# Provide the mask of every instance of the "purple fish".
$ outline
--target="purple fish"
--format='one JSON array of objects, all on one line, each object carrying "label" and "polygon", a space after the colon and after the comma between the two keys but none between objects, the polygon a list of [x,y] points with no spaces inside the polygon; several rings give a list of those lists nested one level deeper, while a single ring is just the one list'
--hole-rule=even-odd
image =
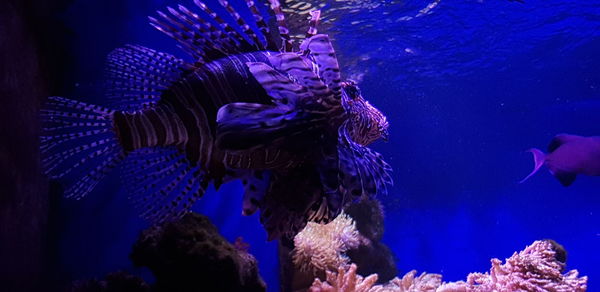
[{"label": "purple fish", "polygon": [[578,174],[593,176],[600,176],[600,136],[591,137],[587,137],[565,134],[561,134],[554,137],[548,147],[548,155],[539,149],[533,148],[526,151],[533,154],[535,166],[533,171],[525,178],[520,183],[525,181],[532,176],[544,165],[548,168],[551,173],[565,186],[571,185]]},{"label": "purple fish", "polygon": [[[107,57],[107,90],[106,107],[60,97],[50,97],[41,112],[44,125],[40,141],[45,171],[51,178],[62,180],[66,197],[83,198],[113,169],[118,167],[133,204],[140,209],[143,217],[155,222],[177,219],[187,213],[211,184],[217,189],[225,182],[239,179],[244,186],[243,215],[249,215],[260,210],[260,219],[271,239],[294,236],[309,221],[326,222],[336,217],[344,207],[361,198],[384,194],[392,183],[391,168],[378,153],[366,147],[380,138],[387,138],[389,125],[385,116],[364,99],[356,83],[343,80],[335,51],[328,35],[316,33],[320,12],[312,11],[304,39],[298,41],[290,36],[283,10],[278,0],[268,0],[272,15],[261,11],[252,0],[244,1],[254,21],[249,24],[227,0],[218,1],[224,13],[217,13],[200,0],[194,0],[195,9],[179,5],[148,19],[151,25],[175,40],[188,55],[186,60],[136,44],[116,49]],[[270,18],[279,32],[272,31],[267,22]]]}]

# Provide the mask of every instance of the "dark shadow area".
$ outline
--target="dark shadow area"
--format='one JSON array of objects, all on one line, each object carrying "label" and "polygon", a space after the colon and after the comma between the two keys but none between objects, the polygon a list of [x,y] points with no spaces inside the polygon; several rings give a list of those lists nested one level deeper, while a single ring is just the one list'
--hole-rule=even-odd
[{"label": "dark shadow area", "polygon": [[0,207],[0,280],[2,291],[25,291],[54,290],[57,284],[51,268],[55,260],[52,255],[56,240],[51,231],[54,227],[52,206],[56,205],[58,195],[54,187],[49,187],[47,179],[42,175],[39,156],[39,107],[44,99],[60,90],[71,65],[68,52],[69,32],[55,16],[63,10],[70,1],[37,1],[5,0],[0,3],[0,100],[2,104],[0,108]]}]

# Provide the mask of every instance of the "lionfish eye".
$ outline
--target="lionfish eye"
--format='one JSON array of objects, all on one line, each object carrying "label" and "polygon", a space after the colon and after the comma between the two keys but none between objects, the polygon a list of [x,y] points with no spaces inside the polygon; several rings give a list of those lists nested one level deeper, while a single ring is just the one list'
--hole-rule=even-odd
[{"label": "lionfish eye", "polygon": [[344,90],[348,96],[349,97],[352,99],[354,99],[360,96],[361,94],[359,87],[357,86],[355,82],[350,80],[351,81],[344,82],[343,87]]}]

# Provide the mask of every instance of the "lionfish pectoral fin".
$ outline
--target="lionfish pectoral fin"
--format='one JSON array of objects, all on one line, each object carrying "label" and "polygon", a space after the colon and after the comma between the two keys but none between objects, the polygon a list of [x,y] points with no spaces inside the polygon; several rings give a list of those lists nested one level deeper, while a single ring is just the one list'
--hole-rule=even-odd
[{"label": "lionfish pectoral fin", "polygon": [[387,194],[387,186],[393,184],[390,165],[383,160],[382,155],[366,147],[354,142],[351,138],[345,123],[339,128],[338,141],[339,177],[342,186],[346,192],[350,194],[353,200],[357,200],[364,196],[368,197],[372,197],[378,194]]},{"label": "lionfish pectoral fin", "polygon": [[194,165],[187,160],[184,153],[175,147],[153,147],[139,149],[131,152],[124,164],[122,171],[122,179],[128,191],[129,198],[140,212],[142,217],[154,223],[158,223],[179,218],[188,213],[192,206],[204,193],[208,183],[204,178],[204,173],[199,167]]},{"label": "lionfish pectoral fin", "polygon": [[[283,53],[269,56],[269,61],[274,69],[285,74],[294,80],[295,83],[305,88],[311,93],[311,97],[314,102],[320,102],[324,107],[331,108],[340,104],[339,100],[335,100],[334,94],[317,74],[312,62],[305,57],[295,53]],[[265,80],[263,87],[269,91],[268,88],[274,87],[270,80]],[[278,84],[274,89],[282,89]]]},{"label": "lionfish pectoral fin", "polygon": [[236,151],[253,150],[266,147],[271,147],[276,144],[281,143],[291,143],[285,138],[300,137],[305,133],[313,132],[324,118],[318,116],[313,116],[309,113],[296,111],[276,105],[270,105],[246,103],[231,103],[220,108],[217,117],[217,135],[216,144],[220,149],[232,151]]},{"label": "lionfish pectoral fin", "polygon": [[327,86],[334,94],[337,100],[341,95],[341,76],[338,61],[332,44],[328,36],[324,34],[318,34],[316,35],[304,40],[300,47],[302,51],[309,53],[318,65],[320,78],[324,81]]},{"label": "lionfish pectoral fin", "polygon": [[317,215],[313,213],[318,211],[319,207],[323,197],[318,175],[313,166],[303,166],[291,169],[283,175],[276,172],[272,172],[271,179],[268,190],[260,205],[260,221],[267,232],[269,240],[281,238],[292,239],[306,224],[308,217]]},{"label": "lionfish pectoral fin", "polygon": [[322,149],[321,156],[316,163],[324,195],[322,204],[326,204],[318,208],[323,212],[323,210],[327,210],[326,214],[321,214],[315,217],[314,215],[308,217],[310,221],[321,220],[324,218],[335,218],[338,212],[342,210],[343,206],[347,203],[345,193],[341,191],[340,184],[340,175],[339,162],[336,145],[335,141],[327,141],[331,143],[324,142],[321,148]]},{"label": "lionfish pectoral fin", "polygon": [[245,64],[248,66],[249,70],[265,90],[268,95],[272,97],[274,102],[284,107],[292,108],[304,100],[308,100],[313,96],[307,88],[295,82],[288,77],[279,72],[272,67],[262,62],[249,62]]}]

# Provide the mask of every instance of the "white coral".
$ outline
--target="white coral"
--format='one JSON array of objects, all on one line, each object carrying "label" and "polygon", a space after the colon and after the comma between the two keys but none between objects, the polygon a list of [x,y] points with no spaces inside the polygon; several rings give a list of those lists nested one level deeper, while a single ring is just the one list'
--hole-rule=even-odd
[{"label": "white coral", "polygon": [[494,290],[503,291],[586,291],[587,285],[587,277],[579,277],[577,270],[572,270],[565,274],[561,273],[565,265],[556,259],[556,252],[553,245],[550,241],[545,240],[543,241],[536,241],[524,250],[518,253],[515,252],[504,264],[498,259],[491,259],[492,266],[489,273],[473,273],[469,275],[465,284],[468,291],[490,291]]},{"label": "white coral", "polygon": [[556,246],[552,242],[544,240],[535,242],[519,253],[515,253],[503,263],[498,259],[491,259],[492,266],[489,273],[473,273],[469,274],[466,282],[462,281],[442,284],[441,275],[424,273],[415,278],[416,271],[412,271],[406,274],[402,279],[396,278],[384,285],[373,285],[377,280],[376,274],[363,278],[356,274],[356,267],[353,263],[349,269],[339,268],[337,274],[333,272],[327,272],[327,282],[321,282],[317,277],[309,291],[314,292],[420,292],[478,292],[501,291],[545,291],[568,292],[584,292],[587,288],[587,277],[579,277],[577,270],[572,270],[562,275],[565,264],[557,259],[555,250]]},{"label": "white coral", "polygon": [[353,264],[346,270],[340,266],[337,273],[329,271],[326,271],[326,281],[322,282],[319,278],[315,278],[313,283],[308,292],[370,292],[376,282],[377,282],[378,278],[377,274],[373,274],[365,278],[355,273],[357,268],[355,264]]},{"label": "white coral", "polygon": [[357,266],[353,264],[347,269],[340,267],[337,273],[329,271],[326,272],[326,281],[322,282],[319,278],[316,278],[308,292],[435,292],[437,288],[441,285],[441,275],[435,274],[429,274],[423,273],[419,276],[415,278],[416,272],[414,270],[408,273],[401,279],[396,277],[385,285],[375,285],[378,279],[378,274],[373,274],[364,278],[356,273]]},{"label": "white coral", "polygon": [[327,224],[320,224],[312,222],[307,223],[306,227],[294,237],[294,243],[295,248],[292,253],[292,259],[296,266],[302,270],[316,273],[320,271],[335,270],[341,267],[347,267],[349,260],[345,253],[348,250],[358,247],[361,243],[362,238],[356,228],[353,219],[342,212],[332,221]]}]

